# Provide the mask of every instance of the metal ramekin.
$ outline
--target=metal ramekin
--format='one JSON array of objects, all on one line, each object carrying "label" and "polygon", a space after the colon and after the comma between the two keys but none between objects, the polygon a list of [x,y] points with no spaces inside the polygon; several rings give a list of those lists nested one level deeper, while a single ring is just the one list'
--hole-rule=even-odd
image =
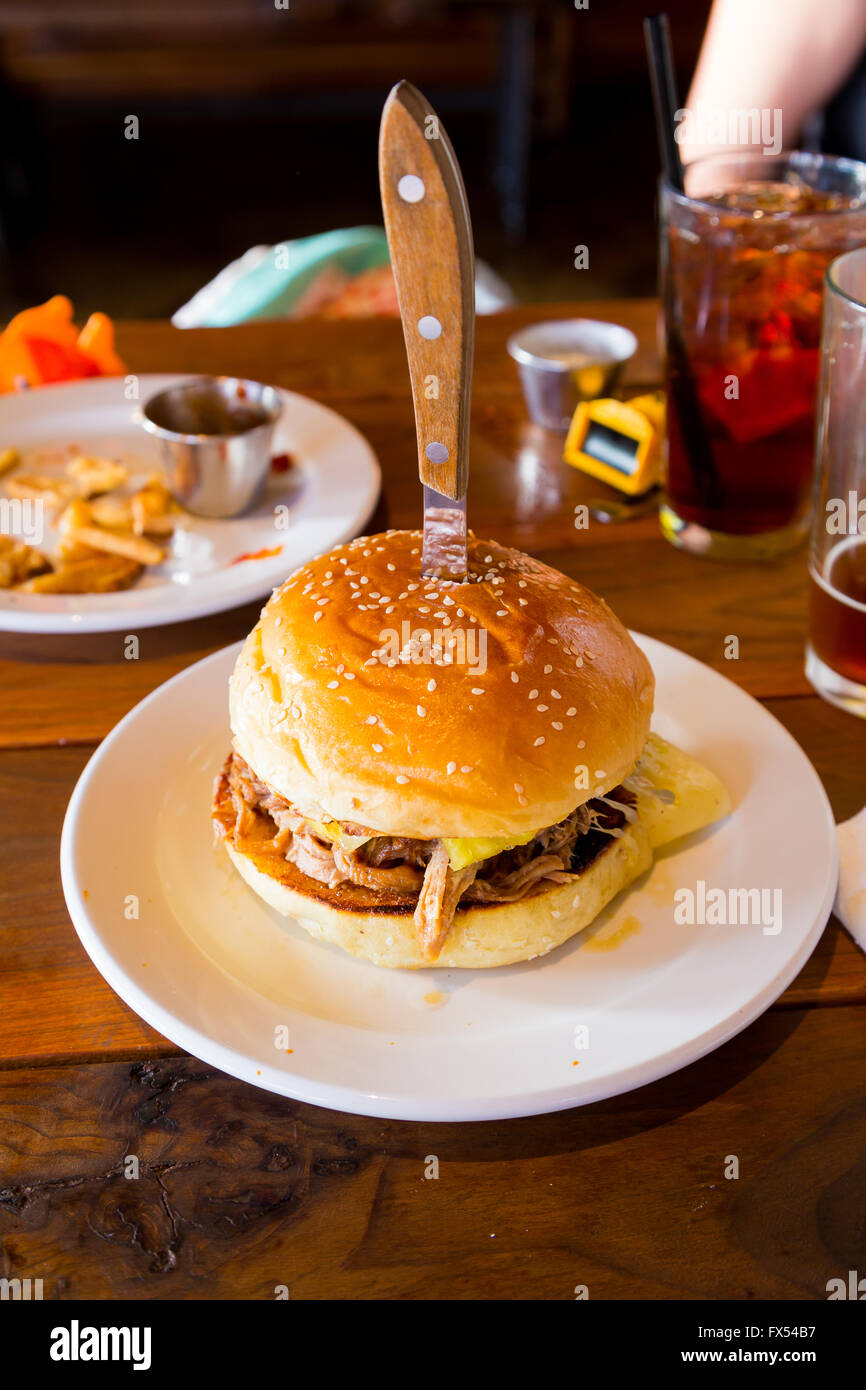
[{"label": "metal ramekin", "polygon": [[584,400],[608,395],[615,386],[624,365],[634,354],[638,345],[635,335],[628,329],[617,324],[587,319],[573,319],[537,323],[518,330],[508,339],[507,350],[517,363],[529,415],[535,423],[554,430],[567,430],[577,405]]},{"label": "metal ramekin", "polygon": [[257,500],[269,471],[274,428],[282,410],[282,400],[276,388],[254,381],[230,377],[199,377],[158,392],[144,404],[139,418],[143,428],[159,439],[167,470],[167,484],[175,496],[190,512],[204,517],[225,518],[243,513]]}]

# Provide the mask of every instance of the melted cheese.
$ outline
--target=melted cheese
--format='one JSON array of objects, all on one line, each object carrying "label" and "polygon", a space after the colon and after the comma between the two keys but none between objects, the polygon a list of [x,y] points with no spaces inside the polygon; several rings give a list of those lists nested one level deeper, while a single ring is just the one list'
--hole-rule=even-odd
[{"label": "melted cheese", "polygon": [[443,842],[448,852],[451,869],[456,871],[510,849],[528,842],[539,832],[533,831],[517,838],[495,837],[460,838],[444,838]]}]

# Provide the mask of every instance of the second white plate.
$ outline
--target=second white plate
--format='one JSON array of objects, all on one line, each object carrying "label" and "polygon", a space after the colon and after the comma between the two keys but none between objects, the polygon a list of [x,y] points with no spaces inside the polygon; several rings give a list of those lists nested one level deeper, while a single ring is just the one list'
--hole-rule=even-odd
[{"label": "second white plate", "polygon": [[[289,473],[271,473],[262,500],[246,515],[221,521],[188,516],[175,540],[177,553],[162,565],[148,569],[132,589],[108,594],[46,595],[0,589],[0,630],[46,633],[118,631],[188,620],[240,605],[266,594],[301,564],[358,533],[374,508],[380,488],[380,469],[368,442],[342,416],[303,396],[283,390],[284,410],[274,433],[273,454],[290,454],[295,464]],[[123,378],[93,379],[0,397],[0,448],[15,446],[22,454],[21,472],[60,472],[55,456],[73,445],[82,451],[117,458],[141,476],[162,468],[158,444],[135,423],[134,413],[149,396],[190,376],[141,375],[138,379],[140,402],[125,399]],[[285,530],[274,525],[276,505],[287,506]],[[279,554],[236,562],[238,557],[279,547]],[[57,535],[46,525],[44,547],[50,551]]]}]

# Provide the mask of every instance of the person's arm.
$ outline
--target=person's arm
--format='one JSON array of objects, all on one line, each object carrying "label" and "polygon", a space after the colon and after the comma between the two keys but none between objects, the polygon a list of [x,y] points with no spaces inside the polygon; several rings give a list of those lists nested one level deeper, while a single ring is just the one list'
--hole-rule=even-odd
[{"label": "person's arm", "polygon": [[[825,104],[845,82],[866,48],[866,0],[715,0],[686,106],[689,111],[726,112],[757,108],[782,112],[781,147],[795,149],[805,117]],[[706,126],[696,122],[697,141],[682,138],[681,153],[686,162],[713,149],[737,147],[728,140],[724,145],[706,143]]]}]

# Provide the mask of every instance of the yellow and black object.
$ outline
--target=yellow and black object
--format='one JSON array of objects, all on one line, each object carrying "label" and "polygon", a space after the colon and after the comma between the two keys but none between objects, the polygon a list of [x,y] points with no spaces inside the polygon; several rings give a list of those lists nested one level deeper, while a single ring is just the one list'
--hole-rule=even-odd
[{"label": "yellow and black object", "polygon": [[626,494],[636,496],[649,491],[660,481],[665,424],[665,400],[663,391],[635,397],[628,401],[602,398],[581,403],[575,412],[568,434],[563,455],[565,461]]}]

